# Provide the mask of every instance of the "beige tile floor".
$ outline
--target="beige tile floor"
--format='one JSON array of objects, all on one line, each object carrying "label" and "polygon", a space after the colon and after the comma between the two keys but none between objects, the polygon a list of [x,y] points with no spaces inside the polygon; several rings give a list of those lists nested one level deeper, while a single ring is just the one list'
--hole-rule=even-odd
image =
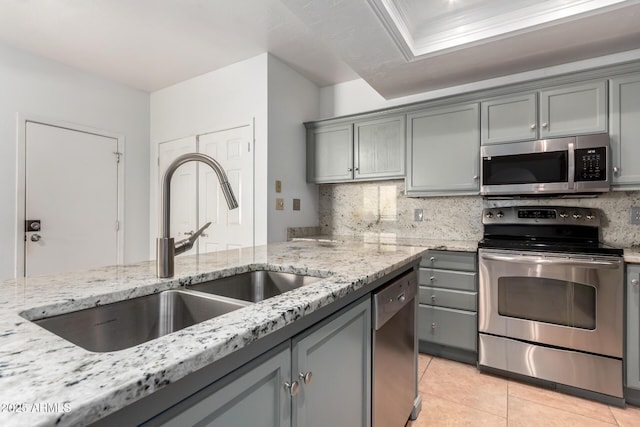
[{"label": "beige tile floor", "polygon": [[408,422],[406,427],[443,426],[536,426],[581,426],[609,426],[640,427],[640,407],[627,405],[624,409],[542,388],[512,380],[479,372],[474,366],[460,363],[420,353],[419,360],[419,390],[423,400],[422,410],[417,420]]}]

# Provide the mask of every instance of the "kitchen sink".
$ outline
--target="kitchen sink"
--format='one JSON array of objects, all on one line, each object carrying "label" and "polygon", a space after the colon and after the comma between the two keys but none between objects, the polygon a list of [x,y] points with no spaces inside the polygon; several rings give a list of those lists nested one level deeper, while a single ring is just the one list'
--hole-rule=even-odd
[{"label": "kitchen sink", "polygon": [[312,283],[322,279],[319,277],[309,276],[296,274],[259,270],[210,281],[188,286],[189,289],[246,301],[257,302]]},{"label": "kitchen sink", "polygon": [[183,290],[168,290],[154,294],[34,321],[38,325],[59,336],[87,350],[95,352],[105,352],[121,350],[131,347],[249,305],[245,302],[232,300],[222,297]]}]

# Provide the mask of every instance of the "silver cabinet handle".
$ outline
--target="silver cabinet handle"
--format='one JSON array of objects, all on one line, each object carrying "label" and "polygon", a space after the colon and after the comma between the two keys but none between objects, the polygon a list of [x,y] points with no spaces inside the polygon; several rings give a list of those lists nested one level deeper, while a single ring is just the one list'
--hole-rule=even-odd
[{"label": "silver cabinet handle", "polygon": [[473,180],[478,180],[479,178],[479,176],[478,175],[474,175],[473,178]]},{"label": "silver cabinet handle", "polygon": [[359,167],[355,167],[357,168],[354,168],[354,171],[359,171]]},{"label": "silver cabinet handle", "polygon": [[313,375],[311,371],[305,373],[301,372],[300,371],[298,376],[300,380],[304,382],[304,384],[308,385],[309,384],[312,382]]},{"label": "silver cabinet handle", "polygon": [[536,124],[531,124],[530,127],[531,130],[535,130],[536,128]]},{"label": "silver cabinet handle", "polygon": [[481,259],[496,261],[512,262],[516,263],[525,264],[550,265],[562,265],[580,267],[604,269],[615,269],[620,267],[621,261],[608,261],[593,259],[589,260],[585,260],[565,258],[537,258],[534,256],[508,256],[498,255],[482,254]]},{"label": "silver cabinet handle", "polygon": [[619,172],[619,167],[615,166],[614,165],[613,170],[614,174],[618,174]]},{"label": "silver cabinet handle", "polygon": [[437,261],[436,260],[436,258],[432,256],[431,258],[430,256],[430,261],[433,262]]},{"label": "silver cabinet handle", "polygon": [[633,279],[632,281],[631,279],[631,283],[634,287],[638,288],[639,284],[640,286],[640,281],[637,279]]},{"label": "silver cabinet handle", "polygon": [[432,330],[435,330],[436,328],[436,323],[432,323],[431,326]]},{"label": "silver cabinet handle", "polygon": [[434,282],[436,280],[435,276],[432,276],[428,279],[432,282]]},{"label": "silver cabinet handle", "polygon": [[295,396],[298,394],[299,390],[299,383],[296,381],[290,382],[292,383],[286,382],[284,384],[284,388],[290,395],[291,396]]},{"label": "silver cabinet handle", "polygon": [[432,302],[435,302],[436,300],[436,295],[432,295],[431,298]]},{"label": "silver cabinet handle", "polygon": [[548,123],[546,122],[544,123],[542,123],[542,127],[546,129],[548,127]]},{"label": "silver cabinet handle", "polygon": [[41,235],[37,234],[32,234],[30,238],[31,241],[33,242],[37,242],[41,240]]}]

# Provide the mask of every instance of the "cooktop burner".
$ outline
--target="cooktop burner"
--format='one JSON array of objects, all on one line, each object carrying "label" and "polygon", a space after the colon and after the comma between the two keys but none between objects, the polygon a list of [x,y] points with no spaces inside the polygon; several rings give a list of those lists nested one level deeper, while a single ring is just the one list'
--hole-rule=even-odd
[{"label": "cooktop burner", "polygon": [[602,214],[598,209],[588,208],[541,206],[517,206],[500,208],[488,208],[483,211],[484,237],[479,243],[479,248],[506,249],[532,251],[611,255],[622,256],[623,250],[619,248],[600,242],[599,236]]}]

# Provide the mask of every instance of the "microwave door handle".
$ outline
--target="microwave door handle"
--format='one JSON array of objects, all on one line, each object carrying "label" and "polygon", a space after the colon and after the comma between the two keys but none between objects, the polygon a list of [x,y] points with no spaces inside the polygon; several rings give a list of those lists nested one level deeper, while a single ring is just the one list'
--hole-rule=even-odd
[{"label": "microwave door handle", "polygon": [[568,145],[568,172],[567,170],[568,175],[567,177],[568,189],[574,189],[575,169],[575,142],[569,142]]},{"label": "microwave door handle", "polygon": [[563,265],[577,267],[582,267],[604,269],[613,269],[620,268],[620,261],[614,261],[590,260],[589,261],[567,258],[541,258],[526,256],[507,256],[483,254],[480,259],[482,259],[497,261],[511,262],[525,264],[552,265]]}]

